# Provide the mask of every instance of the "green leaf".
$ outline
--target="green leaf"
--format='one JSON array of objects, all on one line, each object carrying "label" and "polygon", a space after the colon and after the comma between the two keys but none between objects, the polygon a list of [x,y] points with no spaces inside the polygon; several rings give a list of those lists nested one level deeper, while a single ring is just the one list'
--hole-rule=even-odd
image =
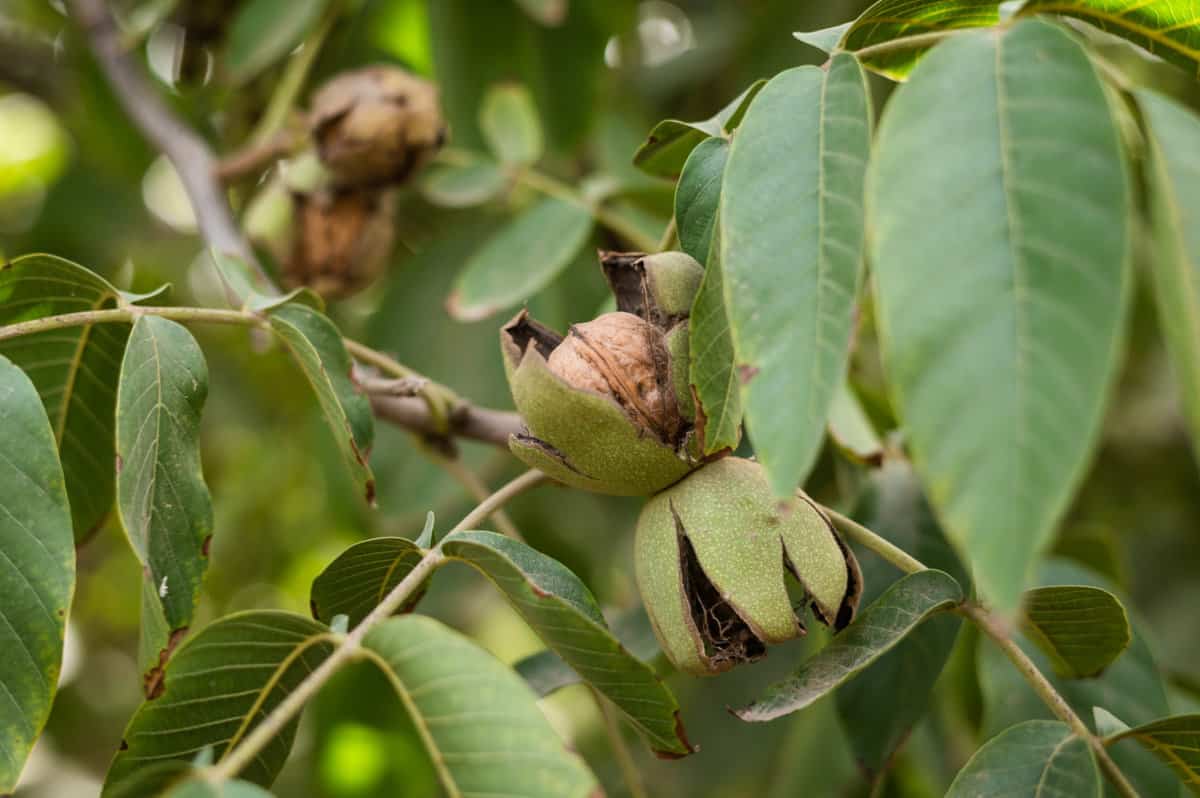
[{"label": "green leaf", "polygon": [[[553,649],[546,649],[516,662],[514,668],[527,682],[539,697],[544,697],[560,689],[584,681]],[[651,663],[663,655],[645,609],[639,606],[616,617],[611,627],[613,634],[623,647],[637,659]]]},{"label": "green leaf", "polygon": [[[26,371],[40,394],[53,429],[66,482],[76,539],[82,541],[98,528],[112,508],[115,492],[115,407],[119,367],[131,326],[125,323],[103,323],[53,330],[0,342],[0,352]],[[62,314],[114,308],[121,304],[121,293],[104,278],[72,262],[48,255],[27,255],[0,266],[0,326]]]},{"label": "green leaf", "polygon": [[1190,424],[1194,449],[1200,456],[1200,155],[1200,118],[1177,105],[1151,92],[1138,92],[1136,96],[1143,113],[1150,152],[1148,174],[1152,223],[1156,248],[1153,271],[1159,311],[1174,372],[1182,395],[1184,412]]},{"label": "green leaf", "polygon": [[280,306],[269,313],[269,321],[273,330],[292,355],[313,388],[323,415],[336,441],[344,463],[369,504],[374,504],[375,482],[367,460],[374,438],[374,419],[369,400],[359,391],[352,378],[352,364],[339,331],[327,317],[310,307],[296,303]]},{"label": "green leaf", "polygon": [[710,248],[717,219],[724,169],[729,153],[729,141],[715,136],[702,142],[688,156],[675,192],[674,206],[680,249],[690,255],[702,264],[708,262]]},{"label": "green leaf", "polygon": [[453,795],[518,795],[528,798],[585,798],[599,789],[594,777],[577,755],[568,752],[539,709],[534,694],[516,674],[466,638],[428,617],[412,615],[385,621],[368,634],[362,644],[388,676],[416,724],[447,792]]},{"label": "green leaf", "polygon": [[242,84],[253,78],[297,47],[320,17],[329,0],[249,0],[240,6],[230,26],[224,54],[224,63],[234,84]]},{"label": "green leaf", "polygon": [[499,586],[515,608],[551,649],[560,655],[585,681],[612,701],[639,731],[657,753],[672,757],[683,756],[692,752],[678,715],[678,703],[648,665],[631,655],[608,628],[595,599],[574,574],[557,561],[517,541],[492,532],[459,532],[447,537],[441,545],[446,555],[472,565]]},{"label": "green leaf", "polygon": [[1099,798],[1102,794],[1099,771],[1087,742],[1074,735],[1070,728],[1062,722],[1034,720],[1015,725],[987,742],[976,752],[959,773],[947,793],[947,798],[985,798],[989,797],[1059,795],[1075,798]]},{"label": "green leaf", "polygon": [[[310,602],[313,617],[329,624],[339,613],[348,616],[350,628],[357,626],[412,569],[424,557],[425,551],[411,540],[395,537],[366,539],[349,547],[318,575],[312,584]],[[411,612],[425,592],[422,586],[403,605],[399,612]]]},{"label": "green leaf", "polygon": [[1042,650],[1053,664],[1055,672],[1064,678],[1084,678],[1100,675],[1131,643],[1131,628],[1124,608],[1113,594],[1095,587],[1060,585],[1033,589],[1025,593],[1021,623],[1022,632]]},{"label": "green leaf", "polygon": [[[295,614],[278,611],[250,611],[228,615],[207,626],[182,645],[167,666],[161,697],[143,702],[125,730],[122,747],[113,760],[105,781],[104,798],[124,793],[122,781],[156,764],[172,760],[188,763],[200,752],[211,745],[217,761],[242,739],[333,651],[334,639],[323,625]],[[284,764],[296,732],[296,720],[271,741],[239,776],[260,785],[269,786]]]},{"label": "green leaf", "polygon": [[842,452],[855,461],[867,464],[879,464],[884,453],[883,443],[871,420],[864,410],[853,388],[848,381],[843,381],[835,390],[829,412],[828,430],[831,440]]},{"label": "green leaf", "polygon": [[[1102,85],[1086,53],[1066,31],[1042,21],[1024,20],[1001,33],[964,33],[932,51],[893,96],[882,121],[868,181],[868,204],[880,337],[893,399],[919,471],[946,531],[972,565],[979,590],[1002,614],[1014,615],[1038,553],[1046,546],[1088,464],[1118,364],[1130,287],[1130,180],[1117,128]],[[948,91],[962,102],[945,104]]]},{"label": "green leaf", "polygon": [[485,242],[468,260],[456,279],[454,290],[447,302],[447,309],[453,317],[461,321],[478,321],[526,300],[543,288],[570,264],[575,255],[586,242],[592,230],[592,216],[585,207],[575,202],[547,196],[519,215]]},{"label": "green leaf", "polygon": [[[1098,706],[1132,724],[1148,723],[1169,714],[1170,710],[1160,673],[1152,653],[1137,629],[1146,627],[1132,614],[1133,642],[1100,676],[1089,679],[1063,679],[1053,672],[1049,659],[1035,646],[1018,633],[1014,638],[1078,715],[1087,720],[1093,717],[1093,708]],[[984,638],[978,648],[980,684],[984,701],[983,734],[992,735],[1015,723],[1034,718],[1051,719],[1055,717],[1002,652]],[[1142,795],[1173,795],[1175,789],[1173,776],[1135,742],[1116,743],[1111,752],[1114,759]],[[1051,559],[1042,564],[1036,581],[1040,586],[1089,584],[1105,589],[1124,600],[1115,588],[1093,572],[1070,561]]]},{"label": "green leaf", "polygon": [[534,163],[542,156],[544,149],[543,133],[535,104],[528,90],[523,86],[515,84],[502,84],[490,88],[484,98],[480,111],[480,129],[489,147],[497,158],[505,164],[526,165]]},{"label": "green leaf", "polygon": [[1172,768],[1193,795],[1200,795],[1200,715],[1193,714],[1168,717],[1124,731],[1105,739],[1105,744],[1110,745],[1124,739],[1134,739]]},{"label": "green leaf", "polygon": [[759,79],[730,103],[709,119],[698,122],[687,122],[671,119],[660,122],[652,129],[646,140],[635,153],[633,163],[646,173],[654,176],[674,178],[680,174],[688,157],[694,148],[709,137],[728,136],[737,128],[751,103],[761,88],[765,85],[765,81]]},{"label": "green leaf", "polygon": [[730,325],[745,410],[745,425],[776,496],[790,496],[809,471],[822,445],[833,395],[845,377],[864,247],[863,192],[872,116],[863,72],[853,55],[838,54],[827,70],[806,66],[781,72],[762,89],[750,108],[731,148],[721,199],[721,257]]},{"label": "green leaf", "polygon": [[804,708],[854,677],[893,648],[930,616],[954,607],[963,600],[962,589],[952,577],[941,571],[927,570],[905,576],[890,587],[849,626],[834,638],[832,642],[800,666],[793,676],[768,688],[768,692],[755,703],[732,712],[740,719],[750,722],[770,721]]},{"label": "green leaf", "polygon": [[324,300],[308,287],[299,287],[283,295],[269,283],[260,272],[238,256],[210,249],[209,254],[219,278],[226,290],[232,305],[257,312],[266,312],[291,302],[303,304],[320,311],[324,311]]},{"label": "green leaf", "polygon": [[1000,21],[1000,0],[930,0],[923,2],[908,0],[879,0],[860,15],[853,23],[808,33],[795,33],[796,39],[828,52],[839,50],[857,52],[880,45],[895,43],[895,47],[877,54],[863,53],[862,58],[866,67],[893,80],[903,81],[917,62],[933,45],[937,35],[958,29],[994,26]]},{"label": "green leaf", "polygon": [[184,782],[196,770],[187,760],[168,760],[161,762],[151,763],[136,770],[132,771],[115,783],[106,783],[102,792],[103,798],[145,798],[149,796],[161,796],[173,786]]},{"label": "green leaf", "polygon": [[0,793],[13,791],[27,757],[49,716],[62,659],[66,617],[74,590],[75,562],[70,509],[51,425],[33,383],[16,365],[0,354],[0,651],[6,652],[0,658]]},{"label": "green leaf", "polygon": [[704,276],[690,313],[689,322],[689,378],[696,402],[696,430],[703,453],[707,455],[726,450],[735,450],[740,442],[742,413],[741,395],[734,366],[733,342],[730,336],[720,252],[720,226],[715,231]]},{"label": "green leaf", "polygon": [[200,416],[208,393],[208,374],[203,354],[189,332],[179,324],[157,316],[140,316],[134,324],[122,362],[117,397],[117,503],[122,526],[143,568],[142,615],[139,664],[149,697],[161,690],[162,667],[192,622],[208,560],[208,547],[213,529],[211,499],[202,474],[198,439]]},{"label": "green leaf", "polygon": [[[860,676],[841,686],[835,693],[838,713],[859,766],[873,779],[884,772],[929,706],[934,686],[949,658],[962,622],[958,617],[947,613],[926,620],[893,648],[867,667]],[[869,528],[929,566],[950,574],[961,585],[969,585],[968,576],[936,521],[909,464],[891,458],[872,473],[854,516]],[[863,605],[873,602],[891,585],[902,578],[893,565],[871,552],[860,549],[858,555],[863,574]]]},{"label": "green leaf", "polygon": [[201,775],[196,778],[175,786],[164,794],[163,798],[271,798],[271,793],[254,784],[243,781],[228,781],[215,784],[208,782]]},{"label": "green leaf", "polygon": [[480,205],[498,196],[508,187],[509,179],[497,163],[486,157],[472,155],[461,162],[439,162],[432,165],[423,172],[419,180],[419,185],[422,195],[433,204],[449,208],[462,208]]},{"label": "green leaf", "polygon": [[1165,60],[1184,69],[1194,77],[1200,75],[1200,16],[1194,3],[1179,3],[1174,0],[1028,0],[1019,11],[1021,15],[1051,13],[1083,20],[1109,33],[1133,42]]}]

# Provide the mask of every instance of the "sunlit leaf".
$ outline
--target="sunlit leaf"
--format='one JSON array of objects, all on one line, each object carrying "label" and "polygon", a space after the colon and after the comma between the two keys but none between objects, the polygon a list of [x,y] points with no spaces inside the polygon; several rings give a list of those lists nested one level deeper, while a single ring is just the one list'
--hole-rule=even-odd
[{"label": "sunlit leaf", "polygon": [[1084,678],[1098,675],[1123,653],[1131,641],[1131,629],[1125,610],[1118,599],[1109,592],[1095,587],[1059,585],[1032,589],[1024,596],[1021,628],[1025,635],[1043,651],[1053,664],[1056,673],[1065,678]]},{"label": "sunlit leaf", "polygon": [[[879,0],[851,23],[813,32],[795,34],[796,38],[805,43],[831,53],[838,49],[850,52],[863,52],[861,56],[865,67],[895,80],[904,80],[921,56],[935,43],[938,35],[957,29],[992,26],[1000,21],[1000,0],[930,0],[923,2],[908,0]],[[891,44],[884,52],[872,53],[868,48]]]},{"label": "sunlit leaf", "polygon": [[[119,367],[131,326],[126,323],[85,324],[0,341],[0,352],[26,371],[42,398],[58,445],[77,539],[82,540],[98,527],[112,509],[115,492],[115,407]],[[121,304],[121,293],[104,278],[72,262],[48,255],[28,255],[0,265],[0,326],[56,315],[113,308]]]},{"label": "sunlit leaf", "polygon": [[[1129,290],[1132,204],[1125,156],[1105,91],[1087,54],[1068,32],[1043,21],[1023,20],[1001,34],[963,33],[935,49],[890,100],[881,123],[868,183],[871,242],[880,337],[892,395],[916,464],[946,531],[971,563],[980,593],[1005,615],[1014,616],[1034,561],[1049,539],[1090,459],[1118,361]],[[961,101],[945,104],[948,92]]]},{"label": "sunlit leaf", "polygon": [[[412,541],[404,538],[383,537],[370,539],[350,546],[316,577],[312,585],[310,603],[313,616],[328,624],[339,614],[347,616],[351,628],[357,625],[412,569],[426,553]],[[422,597],[423,589],[414,592],[401,608],[401,612],[410,611]]]},{"label": "sunlit leaf", "polygon": [[544,148],[543,134],[538,114],[531,95],[525,87],[513,84],[501,84],[490,89],[484,99],[480,112],[480,128],[490,149],[501,162],[509,164],[527,165],[536,162],[542,155]]},{"label": "sunlit leaf", "polygon": [[1200,10],[1194,2],[1178,2],[1174,0],[1028,0],[1021,8],[1020,14],[1054,13],[1083,20],[1107,32],[1133,42],[1165,60],[1183,68],[1195,77],[1200,75]]},{"label": "sunlit leaf", "polygon": [[239,6],[230,26],[224,54],[224,63],[234,83],[245,83],[291,52],[303,39],[320,17],[329,0],[251,0]]},{"label": "sunlit leaf", "polygon": [[441,546],[446,555],[472,565],[496,583],[513,605],[550,648],[558,653],[585,681],[613,702],[645,737],[655,751],[668,756],[683,756],[693,751],[683,732],[678,704],[650,667],[630,654],[609,629],[592,595],[572,572],[553,559],[524,544],[491,532],[460,532],[447,537]]},{"label": "sunlit leaf", "polygon": [[[325,626],[301,616],[278,611],[249,611],[226,616],[199,631],[180,647],[166,668],[162,695],[142,704],[124,732],[122,748],[115,756],[105,780],[105,797],[122,792],[121,782],[157,763],[173,760],[190,763],[198,753],[211,746],[216,762],[245,736],[333,651],[334,640]],[[279,735],[270,741],[239,776],[260,785],[269,786],[282,767],[295,735],[296,721],[291,721]]]},{"label": "sunlit leaf", "polygon": [[341,334],[328,318],[316,310],[303,304],[291,303],[276,308],[269,313],[270,326],[290,352],[313,388],[326,423],[333,434],[344,463],[370,505],[374,503],[375,482],[367,460],[374,438],[374,418],[368,398],[359,391],[352,378],[352,362],[346,351]]},{"label": "sunlit leaf", "polygon": [[208,548],[213,529],[211,500],[201,469],[198,437],[200,417],[208,393],[208,373],[203,354],[189,332],[178,323],[148,314],[135,321],[121,365],[117,402],[117,502],[121,523],[142,567],[142,619],[138,661],[147,695],[153,696],[162,689],[162,667],[191,624],[208,562]]},{"label": "sunlit leaf", "polygon": [[714,137],[701,142],[688,157],[676,189],[674,207],[680,249],[690,255],[702,264],[708,262],[710,248],[717,219],[724,169],[729,153],[729,142],[722,138]]},{"label": "sunlit leaf", "polygon": [[411,615],[388,620],[371,630],[362,644],[390,679],[419,728],[424,729],[423,740],[447,791],[452,795],[518,795],[528,798],[588,798],[598,789],[595,779],[578,755],[568,752],[537,706],[536,698],[520,677],[469,640],[428,617]]},{"label": "sunlit leaf", "polygon": [[648,137],[635,153],[633,161],[642,171],[652,175],[673,178],[680,174],[688,157],[694,148],[707,138],[728,135],[737,128],[756,94],[765,85],[765,81],[758,80],[714,116],[699,122],[687,122],[671,119],[660,122],[652,129]]},{"label": "sunlit leaf", "polygon": [[906,576],[895,583],[827,646],[801,665],[793,676],[770,687],[765,695],[754,703],[732,712],[741,720],[753,722],[769,721],[800,710],[856,676],[909,635],[929,616],[953,607],[963,600],[962,589],[952,577],[941,571],[927,570]]},{"label": "sunlit leaf", "polygon": [[547,197],[522,212],[485,242],[467,261],[456,279],[454,291],[446,302],[452,316],[461,321],[478,321],[528,299],[544,287],[569,265],[576,254],[586,242],[592,230],[592,217],[588,210],[578,203],[553,197]]},{"label": "sunlit leaf", "polygon": [[732,144],[721,197],[721,257],[729,319],[748,432],[777,497],[790,495],[807,475],[823,441],[833,395],[845,377],[864,247],[863,189],[870,138],[871,113],[864,75],[853,55],[838,54],[827,71],[816,67],[793,68],[774,77],[755,98]]},{"label": "sunlit leaf", "polygon": [[49,715],[61,665],[66,618],[74,589],[75,563],[70,508],[50,422],[33,383],[16,365],[0,354],[0,652],[0,743],[0,792],[12,792],[28,756]]},{"label": "sunlit leaf", "polygon": [[1180,715],[1166,718],[1123,731],[1105,739],[1106,746],[1124,739],[1134,739],[1157,756],[1172,769],[1193,795],[1200,795],[1200,715]]},{"label": "sunlit leaf", "polygon": [[947,798],[985,798],[989,796],[1020,796],[1061,795],[1076,798],[1100,798],[1102,792],[1099,772],[1087,742],[1077,737],[1067,725],[1059,721],[1045,721],[1033,720],[1013,726],[984,744],[960,771],[947,794]]},{"label": "sunlit leaf", "polygon": [[1158,95],[1140,91],[1136,97],[1143,112],[1150,149],[1148,172],[1152,221],[1157,248],[1153,271],[1160,315],[1175,375],[1181,391],[1183,409],[1189,421],[1195,450],[1200,454],[1200,153],[1200,117]]}]

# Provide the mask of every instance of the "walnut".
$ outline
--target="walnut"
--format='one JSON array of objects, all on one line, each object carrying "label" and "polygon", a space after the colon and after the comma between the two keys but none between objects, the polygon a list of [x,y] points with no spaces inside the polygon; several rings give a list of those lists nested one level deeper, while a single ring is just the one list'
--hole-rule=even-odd
[{"label": "walnut", "polygon": [[401,183],[428,160],[446,141],[446,126],[441,113],[437,89],[433,84],[395,67],[373,66],[339,75],[322,86],[312,99],[310,125],[320,158],[339,186],[376,186]]},{"label": "walnut", "polygon": [[344,297],[360,290],[380,275],[390,256],[394,239],[393,204],[390,194],[370,191],[340,192],[322,191],[294,196],[294,229],[291,246],[284,265],[284,280],[291,286],[306,286],[328,298]]},{"label": "walnut", "polygon": [[601,316],[590,322],[573,325],[565,338],[550,355],[547,362],[549,369],[573,387],[586,389],[613,398],[638,425],[666,442],[674,442],[679,433],[681,421],[669,370],[669,359],[662,334],[657,328],[635,315],[623,312],[613,312]]}]

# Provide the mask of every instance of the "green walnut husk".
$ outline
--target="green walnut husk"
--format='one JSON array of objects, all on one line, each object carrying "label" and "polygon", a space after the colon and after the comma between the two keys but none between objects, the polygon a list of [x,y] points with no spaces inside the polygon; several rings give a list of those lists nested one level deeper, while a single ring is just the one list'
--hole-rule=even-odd
[{"label": "green walnut husk", "polygon": [[[679,669],[698,676],[712,675],[765,656],[767,647],[806,634],[802,616],[807,606],[819,622],[840,630],[852,621],[862,590],[861,572],[854,556],[840,539],[826,514],[801,491],[790,501],[780,503],[773,495],[760,464],[732,456],[706,465],[648,501],[638,520],[635,545],[636,578],[654,630],[667,658]],[[796,581],[804,599],[796,606],[788,591],[788,577]]]},{"label": "green walnut husk", "polygon": [[586,323],[573,325],[565,337],[535,321],[524,310],[501,329],[502,354],[514,400],[526,426],[525,432],[510,439],[510,448],[518,458],[566,484],[594,492],[622,495],[650,495],[676,482],[701,463],[694,446],[693,403],[687,380],[687,317],[704,269],[687,254],[672,252],[646,256],[640,253],[601,253],[601,262],[619,309]]}]

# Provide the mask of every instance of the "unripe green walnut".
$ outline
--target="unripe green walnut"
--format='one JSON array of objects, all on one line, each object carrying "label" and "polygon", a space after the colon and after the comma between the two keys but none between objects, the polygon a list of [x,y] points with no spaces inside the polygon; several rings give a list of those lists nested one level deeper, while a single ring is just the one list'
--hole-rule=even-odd
[{"label": "unripe green walnut", "polygon": [[[697,676],[712,675],[766,655],[766,647],[806,634],[801,617],[807,605],[820,622],[840,630],[852,620],[862,591],[862,578],[856,559],[838,537],[829,519],[802,491],[785,503],[775,499],[759,463],[731,457],[708,464],[647,501],[638,520],[635,543],[636,578],[644,603],[664,653],[677,668]],[[797,580],[805,596],[797,610],[787,592],[787,575]]]},{"label": "unripe green walnut", "polygon": [[536,322],[523,311],[501,330],[502,352],[515,403],[528,431],[509,440],[511,450],[522,460],[566,484],[596,492],[623,495],[649,495],[677,481],[700,463],[693,450],[692,401],[687,381],[687,316],[703,272],[701,265],[683,253],[601,253],[605,274],[617,298],[618,311],[571,327],[566,338]]}]

